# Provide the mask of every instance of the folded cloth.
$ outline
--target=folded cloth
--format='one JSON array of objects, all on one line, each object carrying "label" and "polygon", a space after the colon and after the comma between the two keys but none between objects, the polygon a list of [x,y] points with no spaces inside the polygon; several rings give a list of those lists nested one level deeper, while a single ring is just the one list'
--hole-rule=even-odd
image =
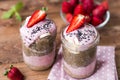
[{"label": "folded cloth", "polygon": [[94,73],[94,74],[87,78],[83,79],[76,79],[71,77],[67,74],[65,72],[63,69],[62,58],[62,48],[60,48],[58,54],[56,62],[53,66],[48,77],[48,80],[118,80],[117,71],[116,71],[115,56],[115,47],[111,46],[98,46],[97,49],[97,60],[96,69]]}]

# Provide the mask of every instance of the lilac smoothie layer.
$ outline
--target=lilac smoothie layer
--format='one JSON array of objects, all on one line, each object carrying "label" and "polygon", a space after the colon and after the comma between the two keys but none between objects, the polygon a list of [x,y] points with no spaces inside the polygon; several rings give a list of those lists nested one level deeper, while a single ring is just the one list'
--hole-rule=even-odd
[{"label": "lilac smoothie layer", "polygon": [[[68,27],[64,30],[63,35],[67,42],[71,43],[72,44],[71,47],[74,46],[73,49],[75,46],[79,46],[81,48],[78,48],[82,50],[80,51],[84,50],[83,51],[87,49],[89,46],[94,45],[90,43],[94,42],[97,37],[98,34],[97,33],[96,29],[91,25],[88,24],[86,25],[87,24],[83,25],[84,26],[80,28],[69,33],[66,33],[66,31]],[[84,46],[86,47],[81,47]]]},{"label": "lilac smoothie layer", "polygon": [[[64,66],[69,70],[69,72],[72,72],[73,77],[74,75],[77,76],[82,77],[80,78],[85,77],[87,76],[85,75],[90,76],[94,71],[96,62],[96,58],[92,63],[88,65],[89,66],[75,68],[71,67],[71,65],[67,64],[64,60],[63,62]],[[69,73],[69,74],[70,74],[71,73]]]},{"label": "lilac smoothie layer", "polygon": [[26,64],[31,65],[37,67],[44,67],[52,65],[53,61],[54,61],[55,53],[55,49],[53,49],[53,51],[48,54],[47,52],[47,55],[41,56],[26,56],[24,52],[23,53],[24,60]]},{"label": "lilac smoothie layer", "polygon": [[47,18],[42,21],[41,21],[34,25],[30,28],[27,28],[27,24],[30,18],[31,17],[27,17],[25,22],[20,29],[20,33],[23,41],[23,45],[24,44],[28,47],[36,40],[38,39],[36,38],[42,38],[48,35],[52,35],[52,36],[56,35],[56,26],[52,20],[48,19]]}]

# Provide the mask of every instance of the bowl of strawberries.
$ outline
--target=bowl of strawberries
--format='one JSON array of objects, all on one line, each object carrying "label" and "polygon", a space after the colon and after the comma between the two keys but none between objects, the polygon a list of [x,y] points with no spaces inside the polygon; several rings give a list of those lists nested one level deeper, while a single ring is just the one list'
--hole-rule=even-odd
[{"label": "bowl of strawberries", "polygon": [[85,21],[90,24],[91,24],[97,28],[98,29],[99,29],[105,26],[108,22],[110,18],[110,13],[108,9],[108,2],[109,1],[105,0],[102,2],[97,2],[93,0],[66,0],[68,1],[63,1],[62,3],[62,7],[60,11],[60,15],[63,20],[66,24],[69,24],[71,21],[74,15],[76,15],[81,14],[85,16]]}]

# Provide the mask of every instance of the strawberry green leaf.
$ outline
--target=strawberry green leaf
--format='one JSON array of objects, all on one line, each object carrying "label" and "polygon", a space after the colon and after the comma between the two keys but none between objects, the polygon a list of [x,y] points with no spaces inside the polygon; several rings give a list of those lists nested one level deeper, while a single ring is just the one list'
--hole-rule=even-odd
[{"label": "strawberry green leaf", "polygon": [[22,9],[23,7],[23,3],[22,2],[18,2],[17,4],[12,7],[15,8],[16,11],[18,11]]},{"label": "strawberry green leaf", "polygon": [[9,71],[7,69],[4,73],[4,76],[8,76],[7,75]]},{"label": "strawberry green leaf", "polygon": [[16,19],[18,19],[20,21],[23,19],[21,18],[19,13],[17,12],[20,11],[23,7],[23,3],[22,2],[18,2],[17,4],[12,6],[11,9],[4,13],[3,14],[1,18],[3,19],[7,19],[11,18],[15,13]]},{"label": "strawberry green leaf", "polygon": [[22,21],[22,19],[19,13],[17,12],[15,12],[16,19],[20,21]]},{"label": "strawberry green leaf", "polygon": [[4,13],[3,14],[1,18],[4,19],[9,19],[14,13],[14,9],[10,9],[10,10]]}]

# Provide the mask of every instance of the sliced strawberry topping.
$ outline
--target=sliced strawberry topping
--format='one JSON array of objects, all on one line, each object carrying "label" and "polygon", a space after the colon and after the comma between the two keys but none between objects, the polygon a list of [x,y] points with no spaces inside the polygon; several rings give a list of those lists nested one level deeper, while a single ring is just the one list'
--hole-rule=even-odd
[{"label": "sliced strawberry topping", "polygon": [[72,20],[66,32],[68,33],[77,29],[81,27],[82,27],[82,26],[85,22],[85,16],[78,14],[80,15],[75,15]]},{"label": "sliced strawberry topping", "polygon": [[76,6],[74,10],[74,15],[83,14],[84,14],[83,6],[84,5],[80,4]]},{"label": "sliced strawberry topping", "polygon": [[71,21],[73,17],[74,16],[70,13],[67,13],[66,16],[67,21],[70,22],[71,22]]},{"label": "sliced strawberry topping", "polygon": [[28,22],[27,26],[28,28],[32,27],[32,26],[40,21],[44,20],[47,14],[46,13],[44,10],[36,10],[32,15],[29,21]]}]

